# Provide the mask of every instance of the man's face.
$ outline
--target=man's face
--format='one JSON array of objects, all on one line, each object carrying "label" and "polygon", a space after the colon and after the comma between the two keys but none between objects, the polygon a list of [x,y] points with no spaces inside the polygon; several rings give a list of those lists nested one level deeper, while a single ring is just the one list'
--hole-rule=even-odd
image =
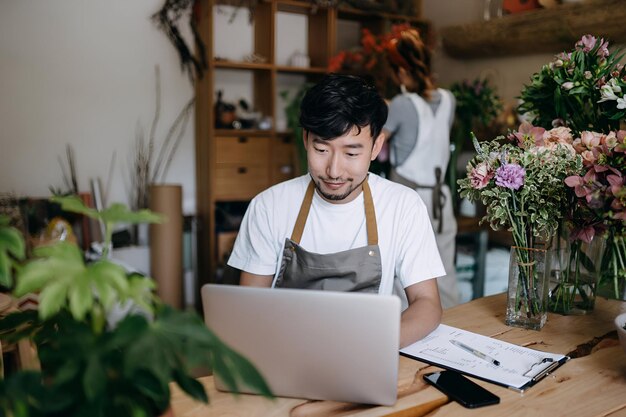
[{"label": "man's face", "polygon": [[357,197],[361,189],[361,184],[365,180],[370,164],[377,156],[382,146],[384,139],[382,133],[373,141],[368,125],[357,134],[357,128],[355,127],[345,135],[331,140],[324,140],[309,131],[304,131],[304,144],[307,151],[308,169],[320,195],[327,201],[334,203],[347,203]]}]

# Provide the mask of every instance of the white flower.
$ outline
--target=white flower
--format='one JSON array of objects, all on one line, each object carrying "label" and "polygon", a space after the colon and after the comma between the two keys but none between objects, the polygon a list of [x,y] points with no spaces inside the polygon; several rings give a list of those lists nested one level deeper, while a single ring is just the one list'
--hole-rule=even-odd
[{"label": "white flower", "polygon": [[622,109],[620,110],[626,109],[626,100],[623,96],[622,98],[617,98],[617,109]]},{"label": "white flower", "polygon": [[617,100],[620,98],[614,93],[619,93],[622,91],[621,87],[617,84],[617,80],[615,78],[611,78],[609,81],[600,88],[601,96],[601,100],[598,101],[598,103],[607,101],[612,100]]},{"label": "white flower", "polygon": [[574,83],[572,82],[564,82],[561,87],[565,90],[569,90],[573,88],[574,87]]}]

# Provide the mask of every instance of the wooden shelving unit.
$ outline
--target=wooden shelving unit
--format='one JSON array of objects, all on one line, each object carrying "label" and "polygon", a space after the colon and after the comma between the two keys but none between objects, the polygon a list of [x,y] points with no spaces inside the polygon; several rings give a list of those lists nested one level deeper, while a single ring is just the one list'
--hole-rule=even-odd
[{"label": "wooden shelving unit", "polygon": [[565,4],[548,9],[542,9],[505,16],[487,21],[441,28],[444,50],[452,57],[464,59],[483,58],[541,53],[556,53],[572,49],[575,43],[582,35],[589,34],[610,40],[613,45],[626,42],[626,4],[621,0],[587,0],[579,3]]},{"label": "wooden shelving unit", "polygon": [[[201,0],[199,5],[200,15],[198,26],[199,33],[205,45],[209,66],[205,76],[196,82],[196,162],[197,206],[200,223],[198,256],[200,284],[216,281],[216,272],[219,262],[218,253],[224,253],[224,248],[218,247],[218,242],[232,242],[232,235],[235,230],[221,230],[216,223],[216,209],[219,204],[220,213],[230,204],[244,204],[259,192],[271,185],[297,175],[296,168],[297,160],[293,134],[289,131],[277,131],[274,126],[268,130],[247,130],[215,129],[214,107],[216,94],[215,71],[243,71],[251,74],[252,107],[276,121],[276,96],[280,89],[278,78],[287,75],[301,76],[308,81],[315,81],[325,74],[329,60],[337,51],[337,25],[339,20],[347,20],[358,23],[361,28],[367,28],[377,33],[388,30],[392,23],[407,22],[419,27],[426,27],[426,23],[417,16],[401,16],[384,13],[366,12],[350,9],[320,8],[314,11],[310,2],[290,0],[270,0],[260,1],[254,10],[253,35],[253,52],[265,58],[261,63],[242,62],[215,58],[214,43],[219,42],[218,35],[214,33],[213,8],[220,3],[213,0]],[[277,39],[276,15],[280,12],[306,16],[307,52],[311,64],[307,68],[276,64],[276,50],[281,47],[281,39]],[[228,234],[229,239],[220,239],[219,233]],[[416,0],[416,10],[421,10],[420,0]]]}]

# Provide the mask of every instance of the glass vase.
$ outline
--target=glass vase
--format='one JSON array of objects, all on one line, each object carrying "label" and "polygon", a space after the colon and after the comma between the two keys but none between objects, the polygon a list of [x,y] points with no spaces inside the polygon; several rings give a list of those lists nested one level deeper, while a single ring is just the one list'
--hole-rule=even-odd
[{"label": "glass vase", "polygon": [[549,261],[549,253],[546,249],[527,248],[512,246],[510,256],[506,321],[506,325],[535,330],[540,330],[546,322],[547,318],[549,279],[547,272]]},{"label": "glass vase", "polygon": [[598,295],[611,299],[626,300],[626,235],[622,235],[609,231],[602,259],[600,275],[600,281],[598,287]]},{"label": "glass vase", "polygon": [[550,276],[551,283],[549,309],[553,312],[565,315],[583,315],[593,311],[594,307],[605,245],[605,239],[597,235],[589,242],[575,240],[564,244],[565,249],[557,248],[554,252],[552,258]]}]

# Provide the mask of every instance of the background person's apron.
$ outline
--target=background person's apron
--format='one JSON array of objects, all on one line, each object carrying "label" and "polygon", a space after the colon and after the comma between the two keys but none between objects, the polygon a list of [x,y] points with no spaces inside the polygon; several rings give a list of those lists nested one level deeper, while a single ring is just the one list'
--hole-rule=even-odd
[{"label": "background person's apron", "polygon": [[436,233],[436,243],[447,274],[437,279],[441,302],[444,308],[449,308],[459,303],[459,294],[456,278],[455,255],[455,242],[457,230],[457,225],[452,205],[452,198],[449,187],[441,182],[442,176],[446,169],[450,158],[449,139],[449,120],[453,110],[451,93],[443,89],[437,89],[441,95],[441,100],[435,112],[422,97],[414,93],[407,94],[414,106],[418,115],[419,127],[415,146],[405,161],[391,172],[390,179],[408,186],[416,190],[426,205],[432,225]]},{"label": "background person's apron", "polygon": [[363,183],[364,203],[368,244],[366,246],[328,254],[319,254],[306,251],[299,245],[311,205],[315,189],[313,181],[309,184],[304,198],[290,239],[286,237],[282,257],[281,266],[274,283],[275,287],[340,291],[356,291],[378,293],[382,276],[382,269],[375,212],[370,188],[366,179]]}]

